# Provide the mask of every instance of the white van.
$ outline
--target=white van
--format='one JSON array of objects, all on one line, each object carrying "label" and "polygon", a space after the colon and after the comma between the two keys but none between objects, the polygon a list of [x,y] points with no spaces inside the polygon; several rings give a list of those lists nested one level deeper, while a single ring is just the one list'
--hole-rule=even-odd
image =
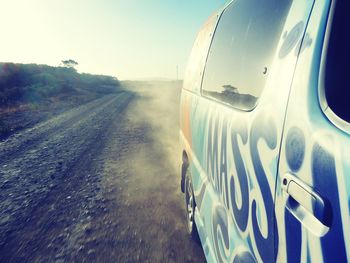
[{"label": "white van", "polygon": [[350,2],[343,0],[233,0],[219,13],[212,16],[199,32],[190,58],[182,92],[180,112],[180,126],[182,169],[181,187],[185,195],[187,222],[189,232],[193,237],[198,232],[207,261],[213,262],[346,262],[350,260],[350,91]]}]

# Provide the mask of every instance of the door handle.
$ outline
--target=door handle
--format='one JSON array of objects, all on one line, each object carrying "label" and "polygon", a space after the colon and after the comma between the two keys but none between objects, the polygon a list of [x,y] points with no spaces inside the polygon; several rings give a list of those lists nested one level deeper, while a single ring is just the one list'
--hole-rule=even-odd
[{"label": "door handle", "polygon": [[292,174],[288,173],[283,176],[282,182],[282,188],[287,195],[286,209],[297,218],[298,222],[299,221],[307,228],[313,233],[318,236],[324,236],[328,232],[331,225],[332,215],[330,207],[327,201],[323,198],[315,191],[309,186]]}]

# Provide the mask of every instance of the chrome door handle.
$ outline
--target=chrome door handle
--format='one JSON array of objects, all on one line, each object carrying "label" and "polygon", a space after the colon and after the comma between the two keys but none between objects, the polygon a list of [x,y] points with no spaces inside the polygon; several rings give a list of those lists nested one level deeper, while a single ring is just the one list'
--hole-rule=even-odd
[{"label": "chrome door handle", "polygon": [[286,173],[282,179],[282,188],[284,192],[288,194],[287,198],[286,207],[301,223],[317,236],[322,236],[326,234],[329,230],[330,224],[331,226],[332,215],[330,207],[326,201],[315,191],[311,187],[304,183],[292,174]]}]

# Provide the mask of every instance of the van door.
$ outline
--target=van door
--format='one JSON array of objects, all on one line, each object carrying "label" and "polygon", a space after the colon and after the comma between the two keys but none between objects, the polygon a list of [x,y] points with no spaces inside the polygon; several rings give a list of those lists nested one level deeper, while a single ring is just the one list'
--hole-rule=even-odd
[{"label": "van door", "polygon": [[207,60],[201,87],[201,96],[190,96],[190,113],[188,118],[191,129],[191,146],[194,153],[192,156],[191,173],[196,204],[195,220],[208,262],[224,262],[257,261],[270,262],[275,261],[279,240],[278,232],[275,224],[274,201],[278,158],[288,96],[300,45],[312,6],[312,1],[273,0],[235,0],[223,11],[214,34]]},{"label": "van door", "polygon": [[312,13],[301,49],[289,100],[282,146],[276,192],[276,201],[275,205],[278,230],[280,236],[278,262],[346,262],[350,259],[349,255],[350,245],[350,179],[349,175],[350,167],[350,140],[349,81],[350,41],[348,36],[348,15],[350,11],[348,1],[332,1],[332,8],[330,1],[316,1]]}]

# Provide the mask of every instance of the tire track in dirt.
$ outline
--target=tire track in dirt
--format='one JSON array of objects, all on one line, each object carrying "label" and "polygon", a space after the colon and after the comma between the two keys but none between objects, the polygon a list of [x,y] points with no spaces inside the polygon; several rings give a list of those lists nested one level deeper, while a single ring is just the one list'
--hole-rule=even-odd
[{"label": "tire track in dirt", "polygon": [[[0,196],[0,261],[2,256],[12,255],[3,251],[12,251],[11,240],[15,240],[15,243],[12,242],[14,250],[21,243],[22,239],[20,230],[26,227],[36,213],[37,207],[44,207],[47,199],[47,195],[57,187],[64,186],[64,181],[66,177],[70,177],[69,171],[79,159],[87,152],[94,152],[96,149],[89,147],[99,142],[100,136],[109,125],[110,121],[121,113],[132,98],[132,94],[128,93],[124,93],[110,99],[99,107],[95,108],[73,125],[62,127],[51,134],[50,140],[45,141],[41,144],[34,146],[34,150],[22,153],[19,158],[14,159],[7,163],[0,173],[3,183],[1,187]],[[68,197],[69,192],[63,191]],[[21,240],[16,240],[17,236]],[[14,255],[18,255],[17,251]]]},{"label": "tire track in dirt", "polygon": [[81,120],[85,116],[89,116],[90,113],[99,108],[103,105],[107,104],[114,99],[115,95],[108,95],[68,111],[44,122],[34,126],[34,127],[27,129],[12,136],[3,142],[0,142],[0,149],[2,150],[0,154],[0,165],[14,158],[18,157],[18,154],[22,154],[32,148],[37,146],[40,142],[44,141],[51,136],[53,132],[58,133],[63,131],[67,126],[71,126],[76,122]]}]

